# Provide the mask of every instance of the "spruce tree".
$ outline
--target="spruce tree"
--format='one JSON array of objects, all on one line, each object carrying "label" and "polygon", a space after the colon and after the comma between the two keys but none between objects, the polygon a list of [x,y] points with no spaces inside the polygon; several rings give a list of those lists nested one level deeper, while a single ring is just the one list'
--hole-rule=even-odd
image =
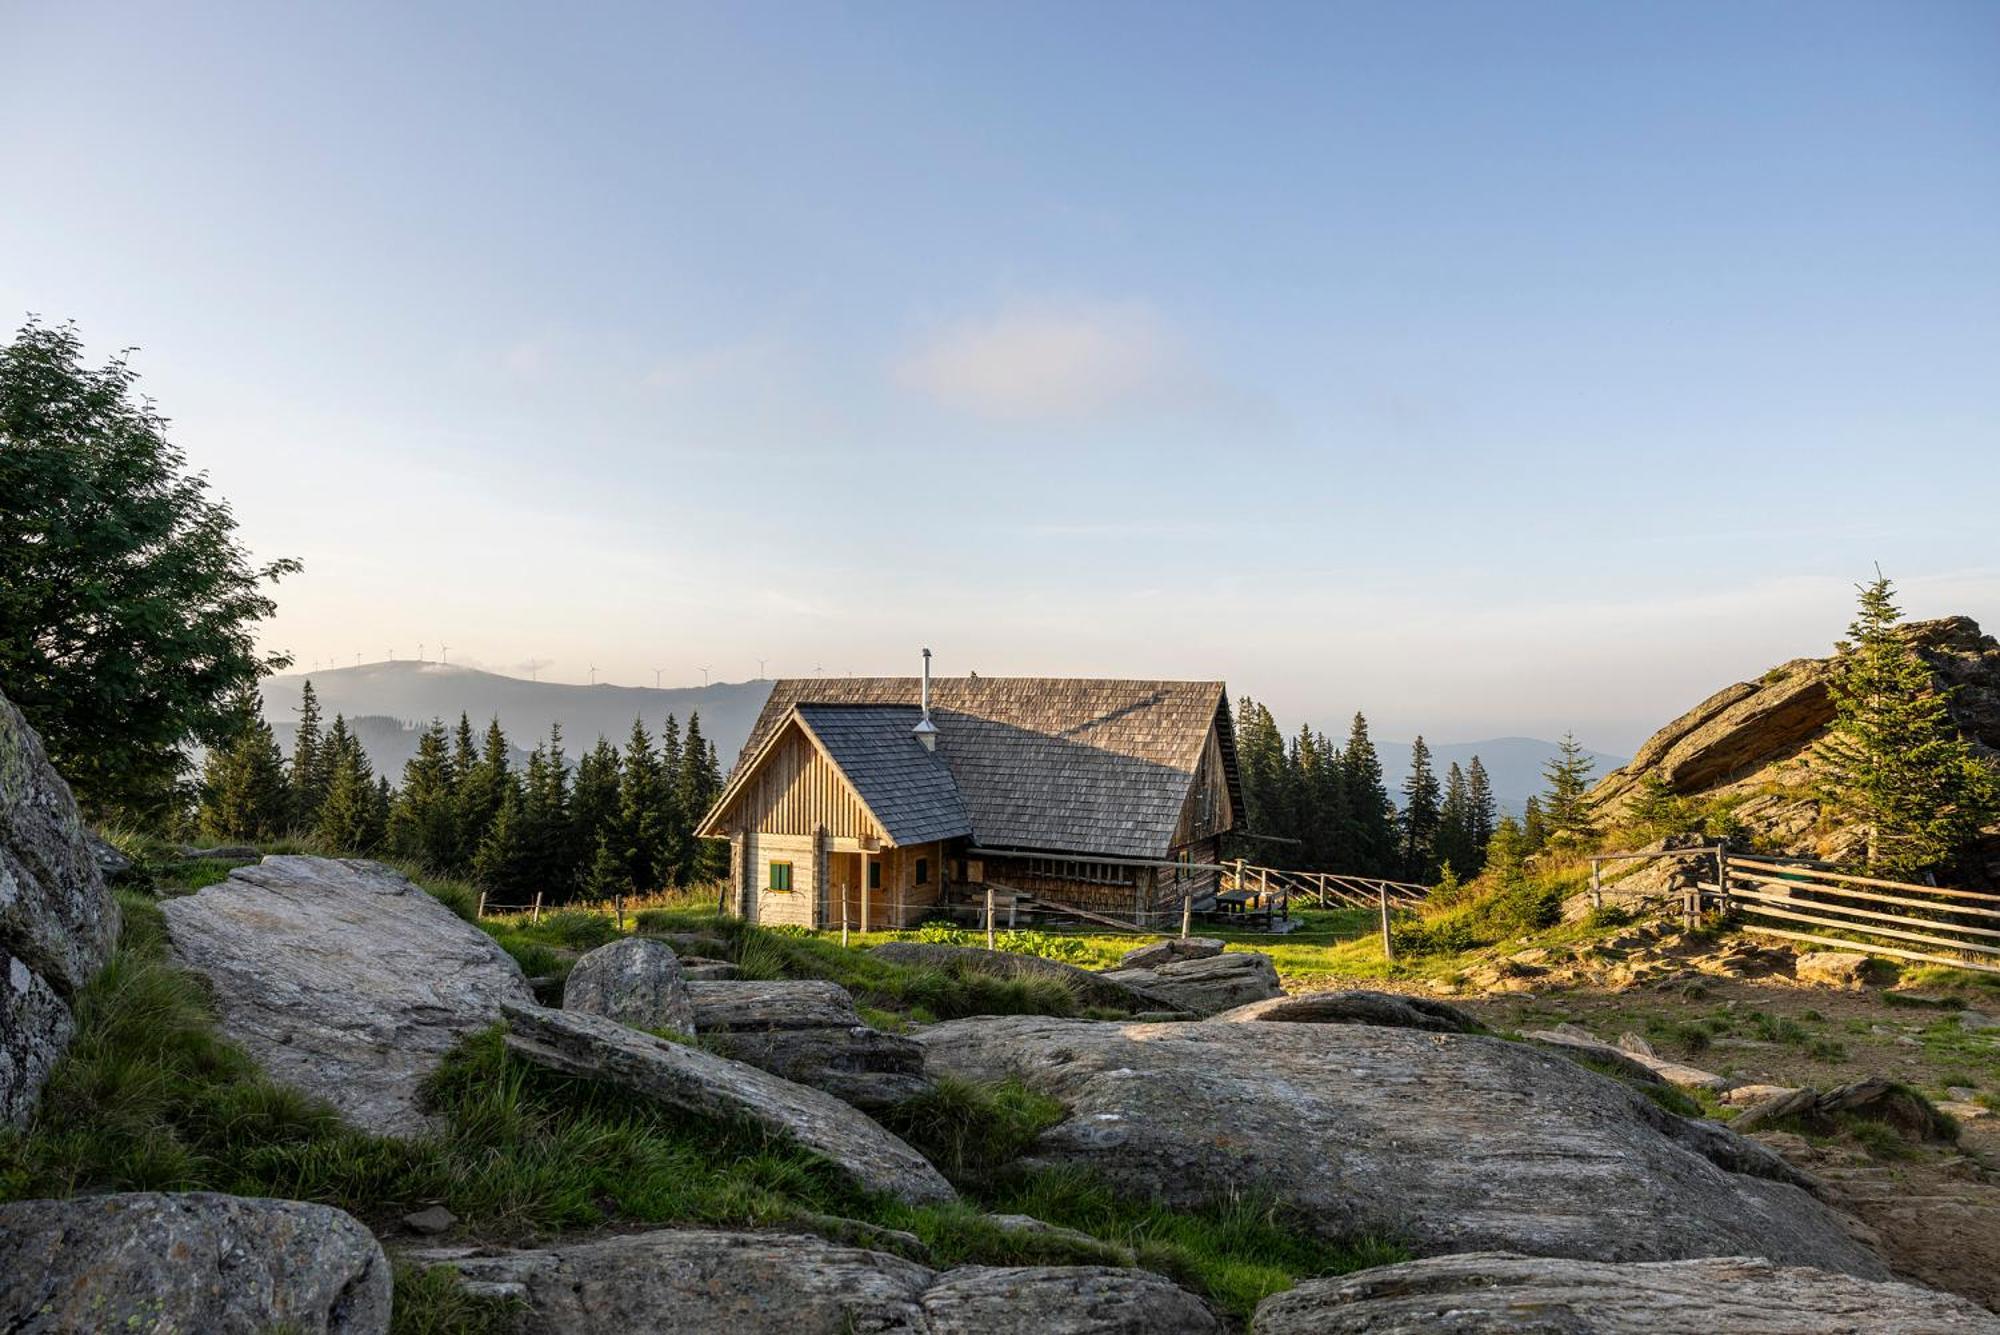
[{"label": "spruce tree", "polygon": [[1347,741],[1342,751],[1342,779],[1347,808],[1347,823],[1353,834],[1354,854],[1359,865],[1352,869],[1357,874],[1392,875],[1398,863],[1398,843],[1393,808],[1387,795],[1380,759],[1370,736],[1365,718],[1358,710],[1352,721]]},{"label": "spruce tree", "polygon": [[468,869],[496,819],[503,798],[512,781],[509,757],[510,745],[496,716],[490,721],[476,762],[469,767],[465,778],[458,786],[458,838],[462,868]]},{"label": "spruce tree", "polygon": [[1835,707],[1835,722],[1811,753],[1820,798],[1835,815],[1866,830],[1865,859],[1869,869],[1906,876],[1951,865],[2000,810],[2000,787],[1992,770],[1979,760],[1951,717],[1948,692],[1939,690],[1930,667],[1898,627],[1901,617],[1889,580],[1880,578],[1860,590],[1859,612],[1833,664],[1830,687]]},{"label": "spruce tree", "polygon": [[530,865],[522,830],[520,785],[509,775],[503,779],[499,804],[474,857],[473,871],[476,882],[492,893],[505,896],[532,894]]},{"label": "spruce tree", "polygon": [[663,727],[660,739],[660,780],[653,819],[658,874],[663,884],[682,885],[687,883],[690,851],[682,799],[684,787],[684,745],[677,717],[669,714]]},{"label": "spruce tree", "polygon": [[1591,845],[1597,836],[1594,809],[1588,797],[1589,779],[1594,763],[1570,732],[1566,732],[1558,745],[1558,754],[1547,762],[1543,770],[1549,786],[1541,809],[1546,825],[1545,843],[1569,852]]},{"label": "spruce tree", "polygon": [[1432,767],[1429,750],[1420,734],[1413,740],[1409,772],[1402,787],[1404,802],[1402,814],[1402,854],[1404,874],[1414,880],[1429,882],[1435,865],[1435,843],[1440,820],[1438,780]]},{"label": "spruce tree", "polygon": [[338,713],[326,739],[326,752],[330,775],[326,793],[320,807],[315,832],[320,843],[335,856],[366,856],[376,851],[383,837],[376,785],[368,757]]},{"label": "spruce tree", "polygon": [[303,684],[291,762],[290,783],[293,803],[292,826],[299,831],[310,831],[316,827],[320,805],[324,798],[329,774],[324,740],[321,733],[321,714],[312,683],[309,678]]},{"label": "spruce tree", "polygon": [[603,901],[631,893],[633,888],[628,880],[624,858],[614,849],[609,830],[598,839],[585,884],[585,895],[592,900]]},{"label": "spruce tree", "polygon": [[1496,830],[1498,816],[1497,805],[1488,774],[1480,758],[1475,754],[1470,760],[1466,773],[1467,800],[1471,839],[1471,859],[1466,865],[1469,869],[1484,866],[1487,847]]},{"label": "spruce tree", "polygon": [[1489,843],[1483,874],[1504,886],[1518,885],[1524,876],[1526,860],[1534,850],[1525,826],[1510,815],[1501,818]]},{"label": "spruce tree", "polygon": [[1530,854],[1540,852],[1547,843],[1548,827],[1540,798],[1531,794],[1526,800],[1522,819],[1520,823],[1523,853]]},{"label": "spruce tree", "polygon": [[242,688],[232,701],[233,729],[228,741],[208,754],[204,768],[198,822],[203,837],[221,841],[256,841],[278,837],[291,826],[290,798],[282,755],[269,725],[262,718],[261,701],[254,689]]},{"label": "spruce tree", "polygon": [[431,871],[446,872],[458,865],[461,855],[458,846],[458,799],[456,775],[450,750],[450,739],[441,720],[434,719],[419,737],[416,754],[406,763],[400,791],[393,804],[389,821],[389,846],[398,856],[413,860]]},{"label": "spruce tree", "polygon": [[601,735],[590,751],[584,753],[577,766],[570,797],[571,821],[581,866],[587,879],[593,875],[594,864],[601,845],[609,848],[614,855],[623,855],[618,828],[620,813],[620,760],[618,750]]},{"label": "spruce tree", "polygon": [[665,800],[661,791],[664,785],[659,759],[642,719],[635,719],[625,750],[621,780],[617,848],[625,862],[627,881],[642,893],[656,890],[664,884],[667,876],[661,855],[660,812]]},{"label": "spruce tree", "polygon": [[1435,843],[1435,858],[1440,868],[1447,865],[1455,869],[1470,869],[1477,866],[1472,811],[1467,777],[1457,762],[1452,762],[1446,775]]},{"label": "spruce tree", "polygon": [[1271,712],[1246,695],[1240,702],[1236,724],[1240,773],[1245,805],[1245,827],[1251,833],[1280,836],[1283,772],[1285,761],[1284,742]]}]

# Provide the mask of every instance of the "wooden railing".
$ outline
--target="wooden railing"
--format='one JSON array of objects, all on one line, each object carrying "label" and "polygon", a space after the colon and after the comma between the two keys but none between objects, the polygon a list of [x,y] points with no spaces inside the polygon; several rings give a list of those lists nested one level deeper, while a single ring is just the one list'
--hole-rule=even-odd
[{"label": "wooden railing", "polygon": [[1323,872],[1299,871],[1249,865],[1241,860],[1223,865],[1221,884],[1222,892],[1243,892],[1307,900],[1322,908],[1341,907],[1377,909],[1385,898],[1391,906],[1409,906],[1421,900],[1430,892],[1427,886],[1379,878]]},{"label": "wooden railing", "polygon": [[1890,957],[2000,974],[2000,894],[1950,889],[1846,873],[1785,860],[1723,852],[1718,858],[1717,879],[1694,887],[1703,904],[1735,916],[1744,932]]}]

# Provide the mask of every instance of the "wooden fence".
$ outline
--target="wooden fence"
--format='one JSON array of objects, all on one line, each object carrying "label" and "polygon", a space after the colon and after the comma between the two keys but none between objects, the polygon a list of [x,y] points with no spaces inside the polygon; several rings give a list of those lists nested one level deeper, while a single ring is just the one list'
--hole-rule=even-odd
[{"label": "wooden fence", "polygon": [[1377,909],[1385,899],[1392,908],[1413,905],[1429,894],[1429,886],[1377,878],[1322,872],[1296,871],[1249,865],[1239,860],[1223,865],[1221,888],[1223,892],[1238,892],[1305,900],[1324,908],[1342,907]]},{"label": "wooden fence", "polygon": [[1735,916],[1741,929],[1759,935],[1977,971],[2000,973],[2000,895],[1923,885],[1834,871],[1819,864],[1723,852],[1717,855],[1717,878],[1694,887],[1703,904]]}]

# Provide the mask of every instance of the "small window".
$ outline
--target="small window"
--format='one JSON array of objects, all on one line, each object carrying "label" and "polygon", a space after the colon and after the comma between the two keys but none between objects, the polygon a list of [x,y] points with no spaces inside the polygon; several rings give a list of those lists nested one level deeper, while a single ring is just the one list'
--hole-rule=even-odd
[{"label": "small window", "polygon": [[882,867],[879,860],[870,860],[868,864],[867,877],[867,885],[869,890],[880,890],[882,882]]},{"label": "small window", "polygon": [[929,878],[929,863],[927,858],[920,857],[915,862],[915,885],[922,886],[928,884]]},{"label": "small window", "polygon": [[790,892],[793,888],[793,863],[786,861],[774,861],[769,864],[769,890],[777,892]]}]

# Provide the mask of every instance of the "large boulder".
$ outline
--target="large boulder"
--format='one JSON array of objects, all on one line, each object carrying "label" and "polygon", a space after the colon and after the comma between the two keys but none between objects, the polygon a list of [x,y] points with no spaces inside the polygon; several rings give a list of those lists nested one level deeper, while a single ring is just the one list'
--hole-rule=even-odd
[{"label": "large boulder", "polygon": [[1128,950],[1120,957],[1119,969],[1150,968],[1180,960],[1208,958],[1222,954],[1226,947],[1225,941],[1213,938],[1190,937],[1186,938],[1168,938]]},{"label": "large boulder", "polygon": [[2000,1318],[1958,1297],[1903,1283],[1872,1281],[1749,1257],[1613,1264],[1487,1252],[1442,1256],[1304,1282],[1259,1304],[1253,1324],[1258,1335],[1429,1335],[1433,1332],[1591,1332],[1595,1335],[1681,1335],[1692,1330],[1743,1335],[1938,1335],[1954,1332],[2000,1335]]},{"label": "large boulder", "polygon": [[703,1035],[703,1047],[796,1083],[811,1086],[865,1111],[879,1112],[930,1091],[934,1086],[924,1072],[924,1047],[919,1041],[860,1024],[761,1031],[711,1032]]},{"label": "large boulder", "polygon": [[1178,960],[1145,969],[1120,969],[1099,976],[1121,984],[1173,1009],[1207,1015],[1283,995],[1274,963],[1270,956],[1254,952],[1232,952],[1213,956]]},{"label": "large boulder", "polygon": [[90,1331],[206,1332],[241,1335],[277,1330],[345,1335],[379,1335],[389,1329],[392,1269],[370,1231],[345,1212],[323,1205],[202,1193],[136,1193],[0,1204],[0,1329],[16,1335]]},{"label": "large boulder", "polygon": [[684,1043],[673,1042],[585,1013],[509,1003],[502,1007],[511,1029],[507,1046],[528,1060],[561,1073],[613,1082],[675,1109],[699,1116],[749,1122],[824,1156],[862,1187],[915,1203],[954,1200],[953,1188],[922,1155],[853,1107],[825,1093]]},{"label": "large boulder", "polygon": [[1450,1033],[1479,1033],[1484,1028],[1465,1011],[1443,1002],[1413,996],[1358,990],[1283,995],[1242,1005],[1213,1016],[1214,1021],[1231,1023],[1262,1022],[1343,1024],[1369,1024]]},{"label": "large boulder", "polygon": [[1868,980],[1873,962],[1869,956],[1854,952],[1832,951],[1812,951],[1799,955],[1794,966],[1794,976],[1798,981],[1849,990],[1861,989]]},{"label": "large boulder", "polygon": [[1134,989],[1107,974],[1097,973],[1059,961],[1038,956],[944,943],[904,941],[885,943],[872,948],[870,954],[891,963],[954,972],[978,973],[1006,979],[1035,977],[1055,980],[1069,989],[1080,1004],[1132,1011],[1159,1004],[1158,999]]},{"label": "large boulder", "polygon": [[620,1335],[639,1330],[714,1332],[718,1335],[843,1335],[854,1331],[938,1335],[1143,1335],[1166,1331],[1203,1335],[1223,1329],[1202,1302],[1156,1274],[1099,1267],[958,1268],[941,1274],[911,1260],[807,1236],[698,1230],[660,1230],[538,1250],[454,1250],[417,1253],[417,1263],[453,1269],[468,1294],[515,1299],[527,1308],[526,1329],[534,1335]]},{"label": "large boulder", "polygon": [[1268,1193],[1329,1239],[1368,1234],[1402,1239],[1422,1254],[1495,1248],[1596,1260],[1649,1260],[1749,1253],[1876,1278],[1885,1274],[1881,1261],[1849,1237],[1844,1220],[1805,1189],[1813,1182],[1773,1154],[1715,1125],[1674,1117],[1625,1085],[1530,1046],[1496,1038],[1354,1024],[1111,1023],[1030,1017],[987,1017],[933,1025],[924,1031],[930,1070],[976,1080],[1016,1078],[1066,1104],[1071,1116],[1039,1137],[1027,1157],[1031,1165],[1074,1165],[1091,1170],[1119,1189],[1181,1207],[1225,1203],[1248,1191]]},{"label": "large boulder", "polygon": [[391,869],[372,862],[283,855],[234,871],[223,882],[162,904],[177,959],[207,978],[214,992],[224,1033],[244,1046],[272,1078],[329,1102],[358,1127],[378,1134],[417,1135],[431,1124],[418,1105],[419,1088],[459,1039],[499,1022],[503,1003],[533,1004],[521,970],[493,939]]},{"label": "large boulder", "polygon": [[819,980],[786,980],[764,981],[734,980],[692,981],[687,984],[695,1032],[706,1033],[725,1031],[758,1031],[856,1025],[861,1022],[850,992],[834,982]]},{"label": "large boulder", "polygon": [[10,701],[0,694],[0,1125],[26,1122],[50,1073],[74,1034],[74,1000],[111,954],[119,928],[116,906],[104,882],[92,840],[66,783],[51,765],[36,733]]},{"label": "large boulder", "polygon": [[673,949],[661,941],[629,936],[593,949],[577,960],[564,984],[563,1008],[604,1016],[632,1027],[690,1034],[694,1033],[694,1008],[681,964]]}]

